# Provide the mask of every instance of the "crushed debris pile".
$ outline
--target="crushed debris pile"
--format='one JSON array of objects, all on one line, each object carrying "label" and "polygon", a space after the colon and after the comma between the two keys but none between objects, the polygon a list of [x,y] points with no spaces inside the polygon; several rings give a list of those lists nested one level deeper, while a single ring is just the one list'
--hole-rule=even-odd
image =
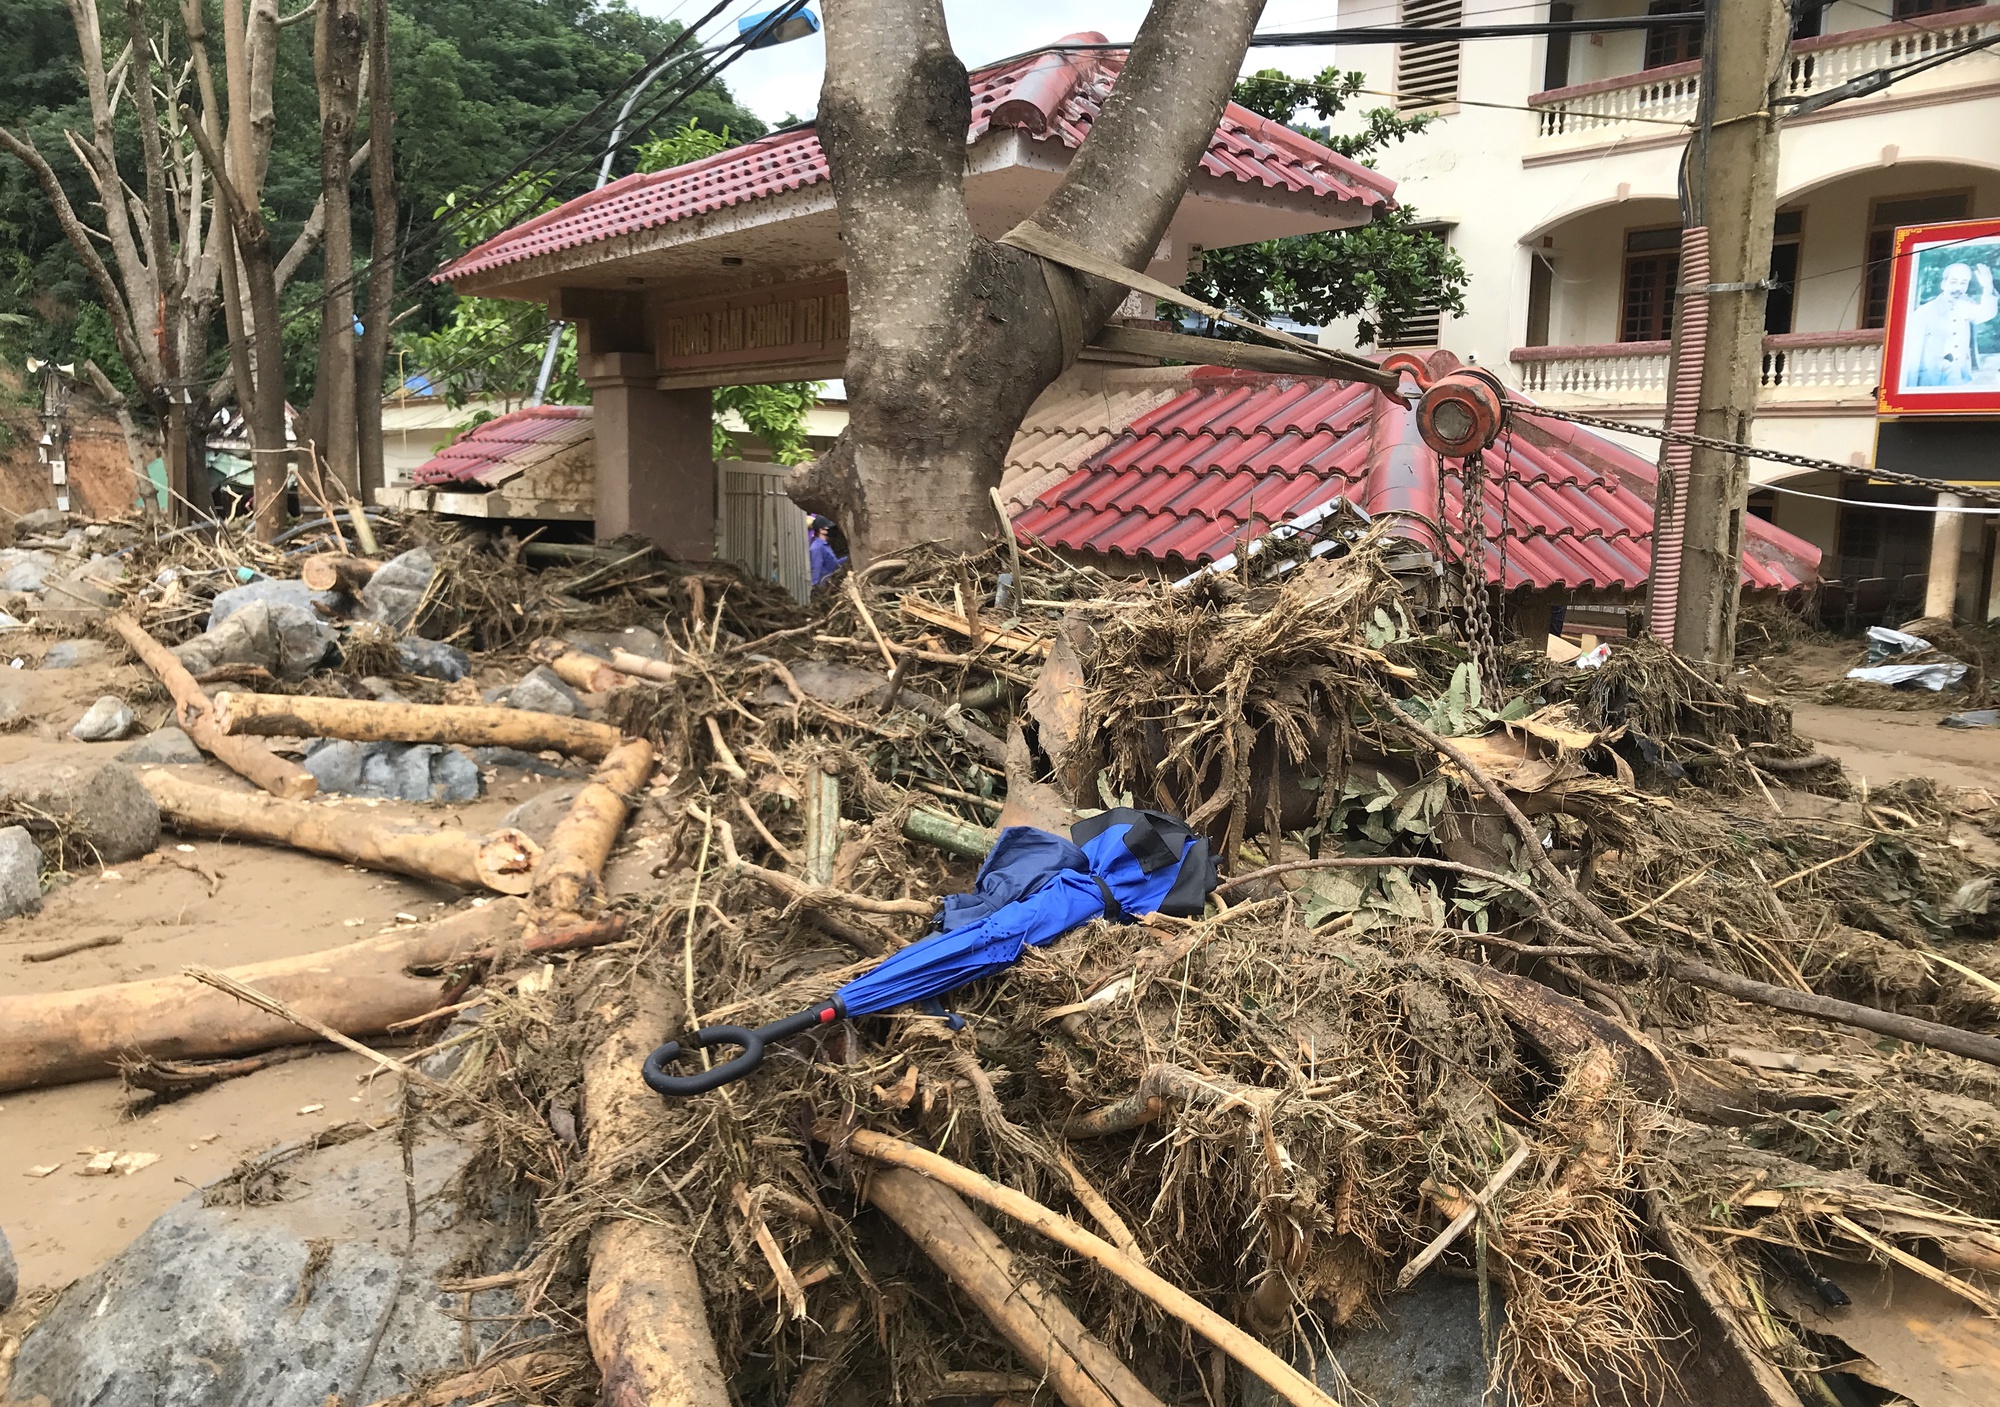
[{"label": "crushed debris pile", "polygon": [[[1788,708],[1635,640],[1590,671],[1511,651],[1493,698],[1453,620],[1396,577],[1387,538],[1364,530],[1277,578],[1205,573],[1180,586],[1101,574],[1026,544],[959,559],[923,549],[833,581],[805,614],[768,588],[631,554],[537,569],[527,551],[400,520],[377,524],[381,556],[423,547],[437,567],[401,634],[343,626],[338,669],[245,680],[261,692],[369,697],[358,670],[414,700],[479,703],[396,670],[409,635],[585,680],[583,711],[650,745],[642,768],[591,758],[618,814],[642,801],[656,822],[652,889],[602,905],[585,868],[554,919],[538,876],[522,955],[490,941],[448,980],[416,1035],[453,1059],[405,1115],[478,1144],[467,1185],[534,1210],[525,1259],[465,1268],[465,1284],[513,1287],[518,1310],[476,1366],[451,1380],[468,1401],[531,1380],[536,1401],[577,1404],[646,1385],[664,1354],[691,1375],[719,1371],[733,1401],[793,1406],[935,1399],[1214,1403],[1362,1401],[1340,1372],[1340,1342],[1424,1274],[1471,1278],[1495,1397],[1529,1407],[1654,1400],[1722,1372],[1758,1402],[1926,1402],[1916,1348],[1853,1308],[1911,1281],[1976,1315],[2000,1315],[2000,978],[1990,845],[1965,823],[1980,803],[1922,781],[1865,791],[1793,733]],[[1135,804],[1186,819],[1221,860],[1221,884],[1199,917],[1097,918],[936,1003],[824,1024],[772,1044],[747,1076],[700,1095],[662,1099],[636,1083],[646,1051],[698,1027],[757,1027],[808,1008],[926,931],[942,896],[968,891],[998,827],[1047,828]],[[135,607],[161,639],[193,638],[220,591],[295,561],[153,540],[134,549]],[[643,671],[588,643],[536,644],[587,625],[658,627],[658,657]],[[691,1333],[636,1327],[636,1303]]]}]

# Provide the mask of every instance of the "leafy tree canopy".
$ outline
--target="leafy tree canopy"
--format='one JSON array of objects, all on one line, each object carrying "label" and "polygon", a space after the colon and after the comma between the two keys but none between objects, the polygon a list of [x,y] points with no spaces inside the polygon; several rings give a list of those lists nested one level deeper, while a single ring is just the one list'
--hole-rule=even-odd
[{"label": "leafy tree canopy", "polygon": [[[1462,313],[1466,275],[1461,261],[1437,235],[1423,229],[1415,210],[1401,206],[1377,213],[1371,224],[1344,231],[1317,233],[1205,252],[1201,269],[1182,285],[1201,300],[1263,319],[1283,318],[1315,327],[1356,315],[1359,340],[1365,345],[1396,334],[1416,311],[1432,307]],[[1233,96],[1236,103],[1315,139],[1343,155],[1370,165],[1379,150],[1426,128],[1430,114],[1405,117],[1379,106],[1363,114],[1360,130],[1338,134],[1300,120],[1302,109],[1326,123],[1343,113],[1364,82],[1364,75],[1327,68],[1311,79],[1297,79],[1270,68],[1237,81]],[[1198,329],[1217,338],[1241,339],[1250,335],[1220,323]],[[1161,316],[1187,321],[1194,316],[1176,305],[1161,303]]]}]

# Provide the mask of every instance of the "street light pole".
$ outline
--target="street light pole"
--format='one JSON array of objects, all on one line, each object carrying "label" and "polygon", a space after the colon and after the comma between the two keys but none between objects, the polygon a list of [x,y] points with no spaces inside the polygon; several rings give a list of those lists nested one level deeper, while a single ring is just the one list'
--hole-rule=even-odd
[{"label": "street light pole", "polygon": [[[810,8],[802,8],[774,24],[769,23],[770,11],[743,16],[738,22],[738,38],[693,51],[667,56],[645,73],[623,103],[607,142],[593,190],[600,189],[609,181],[614,159],[625,135],[626,125],[640,97],[667,71],[689,60],[707,58],[742,41],[749,34],[748,49],[767,48],[809,36],[819,30],[819,21]],[[530,407],[543,405],[552,376],[565,324],[552,323],[534,391],[527,403]]]}]

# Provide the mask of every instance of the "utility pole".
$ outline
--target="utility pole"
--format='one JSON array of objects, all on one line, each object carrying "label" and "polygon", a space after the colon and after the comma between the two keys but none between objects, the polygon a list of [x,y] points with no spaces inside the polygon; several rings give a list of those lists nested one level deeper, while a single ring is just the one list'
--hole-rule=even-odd
[{"label": "utility pole", "polygon": [[[1782,89],[1791,15],[1785,0],[1710,0],[1706,10],[1698,128],[1688,144],[1684,227],[1706,230],[1709,265],[1706,282],[1681,284],[1676,334],[1699,299],[1707,303],[1706,340],[1700,364],[1700,392],[1694,428],[1699,434],[1736,443],[1748,442],[1760,380],[1765,298],[1774,221],[1779,142],[1776,98]],[[1740,563],[1749,485],[1747,461],[1740,455],[1696,447],[1689,458],[1685,484],[1674,486],[1684,527],[1672,637],[1677,654],[1713,669],[1726,668],[1733,659]]]}]

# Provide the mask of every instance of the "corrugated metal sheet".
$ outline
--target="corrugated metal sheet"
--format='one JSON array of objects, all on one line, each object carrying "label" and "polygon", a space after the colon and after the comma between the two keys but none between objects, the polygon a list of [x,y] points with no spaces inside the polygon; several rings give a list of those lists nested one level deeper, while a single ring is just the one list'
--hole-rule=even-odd
[{"label": "corrugated metal sheet", "polygon": [[591,408],[572,406],[527,407],[487,421],[412,471],[413,482],[430,488],[456,485],[489,487],[560,451],[590,439],[592,433]]},{"label": "corrugated metal sheet", "polygon": [[[828,164],[813,127],[782,132],[667,171],[632,174],[495,236],[438,271],[437,280],[452,280],[828,181]],[[1080,146],[1124,64],[1123,51],[1080,53],[1042,51],[970,74],[973,102],[968,145],[996,127],[1018,128],[1037,140],[1056,140],[1071,151]],[[1392,203],[1394,183],[1386,177],[1232,103],[1228,105],[1200,165],[1211,176],[1367,208]],[[1081,43],[1106,43],[1101,34],[1085,33],[1066,37]]]},{"label": "corrugated metal sheet", "polygon": [[[1139,413],[1112,442],[1038,496],[1015,520],[1018,531],[1060,548],[1158,562],[1179,569],[1216,559],[1275,525],[1341,495],[1372,513],[1396,512],[1422,515],[1404,521],[1410,537],[1430,545],[1423,519],[1437,516],[1440,460],[1418,440],[1409,407],[1366,386],[1204,369],[1170,400]],[[1488,577],[1511,588],[1636,590],[1647,582],[1651,548],[1653,466],[1614,444],[1565,425],[1569,450],[1510,435],[1488,453],[1484,532],[1492,544]],[[1813,579],[1820,554],[1813,546],[1752,518],[1742,577],[1754,589],[1789,589]],[[1455,466],[1446,466],[1443,501],[1447,520],[1456,524],[1463,510]]]}]

